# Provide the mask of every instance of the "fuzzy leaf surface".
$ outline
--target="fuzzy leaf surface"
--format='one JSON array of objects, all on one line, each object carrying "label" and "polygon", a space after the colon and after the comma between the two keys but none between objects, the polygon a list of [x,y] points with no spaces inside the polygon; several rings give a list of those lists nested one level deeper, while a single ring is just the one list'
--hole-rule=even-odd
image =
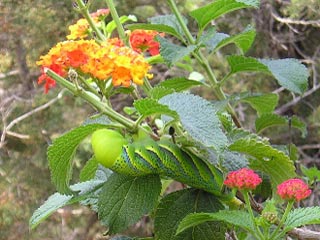
[{"label": "fuzzy leaf surface", "polygon": [[160,53],[161,55],[169,66],[172,66],[170,65],[174,64],[182,59],[186,56],[193,52],[197,47],[198,46],[192,45],[188,45],[190,46],[186,47],[171,43],[171,42],[166,39],[159,36],[156,37],[157,40],[160,44]]},{"label": "fuzzy leaf surface", "polygon": [[78,195],[65,195],[58,193],[52,195],[35,211],[29,221],[29,225],[31,229],[33,229],[46,219],[53,213],[60,208],[80,201],[88,197],[93,193],[99,188],[101,187],[104,181],[96,179],[72,185],[71,188],[74,191],[80,191]]},{"label": "fuzzy leaf surface", "polygon": [[158,103],[157,100],[148,98],[143,98],[145,99],[140,99],[135,101],[133,105],[141,115],[145,116],[149,116],[155,114],[163,114],[175,117],[176,116],[177,116],[176,112],[170,109],[168,106]]},{"label": "fuzzy leaf surface", "polygon": [[320,224],[320,206],[315,206],[317,207],[313,207],[299,208],[295,209],[290,212],[284,224],[285,226],[285,231],[289,231],[293,229],[294,228],[299,227],[303,225],[316,224]]},{"label": "fuzzy leaf surface", "polygon": [[161,183],[158,175],[150,175],[142,177],[135,177],[122,175],[114,173],[104,185],[100,194],[98,202],[98,212],[99,218],[103,224],[109,226],[109,234],[120,232],[140,219],[143,215],[148,213],[155,207],[161,190]]},{"label": "fuzzy leaf surface", "polygon": [[[175,31],[180,35],[178,36],[183,36],[184,34],[184,32],[175,15],[171,14],[169,15],[164,15],[148,18],[148,21],[152,24],[150,25],[160,24],[169,27]],[[188,23],[186,18],[183,17],[183,20],[186,25]]]},{"label": "fuzzy leaf surface", "polygon": [[156,239],[163,240],[208,240],[213,239],[220,240],[224,239],[225,235],[226,227],[223,223],[219,222],[204,223],[180,234],[176,235],[176,231],[181,220],[190,213],[199,212],[216,212],[224,208],[218,199],[212,195],[203,191],[195,189],[184,189],[186,190],[177,191],[167,195],[161,201],[156,212],[155,221],[155,231]]},{"label": "fuzzy leaf surface", "polygon": [[92,133],[96,130],[107,127],[106,125],[98,124],[89,124],[87,125],[78,127],[70,131],[65,134],[54,140],[52,145],[48,149],[48,156],[49,166],[51,173],[51,179],[56,187],[57,191],[63,194],[73,194],[69,187],[69,183],[72,175],[72,159],[74,154],[77,147],[83,139]]},{"label": "fuzzy leaf surface", "polygon": [[307,68],[297,60],[288,58],[286,59],[273,60],[263,59],[258,59],[250,57],[241,56],[233,55],[226,58],[231,68],[231,74],[248,71],[256,71],[268,73],[273,75],[276,79],[280,85],[293,92],[301,94],[307,89],[308,80],[309,74]]},{"label": "fuzzy leaf surface", "polygon": [[221,128],[221,124],[217,115],[217,109],[215,109],[211,103],[201,97],[190,94],[184,93],[174,93],[164,97],[159,100],[160,103],[168,106],[172,110],[176,111],[180,118],[182,125],[192,138],[197,141],[208,147],[213,147],[217,149],[223,148],[227,143],[227,139]]},{"label": "fuzzy leaf surface", "polygon": [[205,43],[209,51],[213,51],[215,52],[221,48],[229,44],[234,44],[241,50],[242,54],[248,51],[253,43],[254,39],[255,39],[256,33],[254,29],[250,27],[248,27],[242,32],[236,35],[230,36],[226,34],[222,33],[216,33],[212,38],[208,39]]}]

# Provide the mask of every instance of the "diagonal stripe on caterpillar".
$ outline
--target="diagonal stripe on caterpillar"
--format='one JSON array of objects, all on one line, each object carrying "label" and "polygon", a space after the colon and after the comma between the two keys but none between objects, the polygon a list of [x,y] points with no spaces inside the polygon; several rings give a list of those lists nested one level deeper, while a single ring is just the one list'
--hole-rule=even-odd
[{"label": "diagonal stripe on caterpillar", "polygon": [[168,177],[193,187],[205,190],[216,195],[220,195],[221,191],[222,181],[223,181],[221,172],[218,169],[208,162],[198,157],[193,154],[183,150],[173,143],[169,141],[160,141],[156,142],[151,140],[124,145],[120,155],[113,164],[110,169],[117,173],[135,176],[141,176],[151,174],[157,174]]}]

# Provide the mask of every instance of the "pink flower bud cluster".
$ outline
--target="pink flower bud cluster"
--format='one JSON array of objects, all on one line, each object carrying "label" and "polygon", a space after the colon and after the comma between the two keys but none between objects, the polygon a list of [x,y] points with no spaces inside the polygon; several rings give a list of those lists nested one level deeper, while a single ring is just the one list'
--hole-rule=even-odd
[{"label": "pink flower bud cluster", "polygon": [[300,179],[290,179],[286,181],[277,186],[277,193],[282,199],[287,200],[292,200],[299,201],[308,197],[311,193],[311,191],[306,183],[305,183]]},{"label": "pink flower bud cluster", "polygon": [[236,188],[240,190],[252,190],[256,188],[262,181],[258,174],[256,174],[253,170],[245,168],[243,168],[236,171],[230,172],[227,176],[226,181],[225,179],[224,184],[230,188]]}]

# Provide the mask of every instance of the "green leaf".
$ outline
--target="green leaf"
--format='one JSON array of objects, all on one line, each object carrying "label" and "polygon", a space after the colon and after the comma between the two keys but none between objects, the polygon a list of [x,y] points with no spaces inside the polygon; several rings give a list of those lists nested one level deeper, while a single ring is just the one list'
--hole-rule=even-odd
[{"label": "green leaf", "polygon": [[75,151],[80,142],[86,137],[93,132],[98,129],[105,128],[107,125],[97,124],[88,124],[90,125],[81,126],[72,130],[65,134],[54,140],[52,145],[48,149],[48,156],[49,166],[51,173],[51,179],[57,189],[57,191],[63,194],[73,194],[69,187],[69,183],[72,175],[72,159]]},{"label": "green leaf", "polygon": [[270,94],[257,95],[253,95],[242,98],[241,99],[240,101],[249,103],[258,113],[258,115],[261,115],[265,113],[269,113],[273,112],[278,103],[279,98],[277,94],[269,93]]},{"label": "green leaf", "polygon": [[232,36],[222,33],[216,33],[212,38],[208,39],[205,43],[209,51],[213,51],[215,52],[221,48],[229,44],[234,44],[241,50],[242,54],[248,51],[252,44],[255,38],[256,34],[255,30],[251,27],[247,27],[244,31],[236,35]]},{"label": "green leaf", "polygon": [[288,58],[288,59],[271,60],[261,59],[257,59],[250,57],[241,56],[234,55],[232,56],[226,57],[231,68],[231,74],[247,71],[258,71],[268,73],[273,75],[276,79],[280,85],[293,92],[301,94],[306,90],[308,82],[308,76],[309,76],[307,68],[297,60]]},{"label": "green leaf", "polygon": [[135,101],[133,104],[139,113],[145,117],[148,116],[155,114],[163,114],[175,117],[177,116],[176,112],[172,110],[170,110],[168,106],[158,103],[157,100],[148,98],[143,98],[145,99],[140,99]]},{"label": "green leaf", "polygon": [[[179,38],[181,38],[181,36],[184,36],[184,32],[175,15],[171,14],[172,15],[163,15],[150,18],[148,18],[148,20],[151,24],[152,25],[158,24],[167,26],[174,30],[177,34],[176,36]],[[186,18],[183,17],[183,20],[186,25],[188,23]]]},{"label": "green leaf", "polygon": [[99,197],[98,208],[98,212],[99,218],[103,223],[109,227],[109,234],[120,232],[136,222],[140,218],[152,210],[156,205],[161,189],[161,182],[158,175],[150,175],[142,177],[134,177],[116,174],[113,174],[104,185]]},{"label": "green leaf", "polygon": [[162,86],[157,85],[159,86],[155,86],[150,92],[150,97],[153,99],[159,100],[161,98],[167,95],[171,94],[176,91],[175,90],[171,88],[167,88]]},{"label": "green leaf", "polygon": [[231,68],[231,74],[247,71],[257,71],[269,73],[268,67],[263,64],[257,59],[251,57],[247,57],[240,55],[233,55],[227,57],[227,60]]},{"label": "green leaf", "polygon": [[172,110],[176,111],[178,114],[183,127],[193,139],[199,142],[208,147],[213,147],[217,149],[223,148],[227,143],[227,139],[221,128],[221,125],[215,109],[211,103],[200,97],[191,94],[183,93],[174,93],[161,98],[159,102],[168,106]]},{"label": "green leaf", "polygon": [[181,33],[180,33],[174,28],[164,24],[146,24],[141,23],[137,24],[132,24],[126,25],[126,29],[127,28],[130,30],[140,29],[149,30],[154,30],[159,32],[163,32],[174,36],[181,40]]},{"label": "green leaf", "polygon": [[300,167],[303,174],[312,182],[313,180],[318,181],[320,181],[320,170],[316,167],[307,168],[302,165]]},{"label": "green leaf", "polygon": [[172,43],[166,39],[159,36],[156,36],[157,41],[160,43],[160,53],[161,55],[169,66],[170,66],[175,63],[182,59],[186,56],[193,52],[197,47],[198,46],[192,45],[187,46],[189,47],[185,47],[178,45]]},{"label": "green leaf", "polygon": [[271,60],[264,59],[258,60],[263,64],[268,67],[269,70],[272,74],[278,81],[280,85],[291,91],[296,93],[301,94],[307,89],[308,85],[308,81],[309,73],[307,68],[296,59],[292,59],[288,58],[289,59]]},{"label": "green leaf", "polygon": [[249,163],[247,159],[241,154],[225,150],[219,154],[214,151],[210,148],[205,148],[203,149],[207,152],[204,154],[204,158],[208,159],[209,162],[218,167],[226,172],[234,171],[243,168],[248,167]]},{"label": "green leaf", "polygon": [[206,25],[210,23],[213,20],[224,14],[240,9],[252,7],[259,7],[259,1],[257,0],[217,0],[205,6],[197,9],[190,12],[190,16],[194,18],[197,22],[200,29],[204,29]]},{"label": "green leaf", "polygon": [[191,87],[203,85],[204,84],[198,81],[192,80],[186,78],[180,77],[176,77],[178,78],[174,78],[168,79],[159,83],[157,86],[158,87],[163,87],[167,88],[174,89],[174,91],[179,92],[184,91],[191,88]]},{"label": "green leaf", "polygon": [[[252,233],[256,230],[255,229],[250,217],[249,213],[244,211],[238,210],[221,210],[221,211],[214,213],[198,213],[190,214],[183,219],[180,224],[177,230],[177,234],[178,233],[185,231],[185,230],[198,225],[206,222],[219,221],[223,221],[230,224],[241,228]],[[211,238],[214,239],[216,238]]]},{"label": "green leaf", "polygon": [[63,195],[59,193],[55,193],[48,198],[45,203],[36,210],[33,214],[29,222],[29,225],[31,229],[33,229],[47,218],[54,212],[58,209],[69,204],[70,204],[70,200],[74,197],[71,195]]},{"label": "green leaf", "polygon": [[[289,124],[290,118],[289,118],[285,116],[280,116],[276,114],[270,113],[266,114],[264,114],[257,118],[255,124],[257,133],[260,133],[266,129],[271,127],[278,126],[284,126],[288,128],[289,131]],[[305,137],[307,133],[306,125],[300,120],[295,116],[294,115],[291,119],[291,126],[300,130],[302,134],[302,137]]]},{"label": "green leaf", "polygon": [[284,224],[285,226],[284,231],[286,232],[291,230],[294,228],[299,227],[303,225],[316,224],[320,224],[320,207],[317,206],[315,207],[297,208],[290,212]]},{"label": "green leaf", "polygon": [[229,146],[229,150],[238,152],[246,154],[254,158],[250,162],[250,167],[256,170],[259,170],[265,173],[269,176],[274,187],[286,180],[295,177],[295,168],[293,163],[288,156],[283,153],[283,152],[272,147],[268,144],[259,140],[250,138],[243,138],[237,140]]},{"label": "green leaf", "polygon": [[80,191],[78,195],[65,195],[58,193],[52,195],[46,200],[44,204],[39,207],[33,214],[29,221],[29,225],[31,229],[33,229],[50,216],[54,212],[58,209],[65,206],[78,202],[88,197],[98,189],[101,187],[104,181],[99,180],[95,179],[90,181],[85,182],[76,184],[71,186],[72,191]]},{"label": "green leaf", "polygon": [[[121,16],[119,19],[121,23],[122,24],[128,21],[131,21],[136,22],[137,20],[136,16],[132,15],[128,15],[130,16]],[[106,29],[107,33],[111,34],[116,28],[117,26],[114,20],[111,21],[107,24]]]},{"label": "green leaf", "polygon": [[96,172],[98,168],[98,163],[94,156],[89,160],[88,160],[83,168],[80,173],[80,181],[82,182],[87,181],[95,177]]},{"label": "green leaf", "polygon": [[195,189],[187,189],[175,192],[174,192],[164,197],[161,201],[156,212],[155,221],[155,233],[156,239],[171,240],[207,240],[212,239],[219,240],[225,239],[226,226],[219,222],[204,223],[180,234],[176,235],[176,231],[181,220],[190,213],[199,212],[215,212],[224,208],[220,201],[212,195],[203,191]]}]

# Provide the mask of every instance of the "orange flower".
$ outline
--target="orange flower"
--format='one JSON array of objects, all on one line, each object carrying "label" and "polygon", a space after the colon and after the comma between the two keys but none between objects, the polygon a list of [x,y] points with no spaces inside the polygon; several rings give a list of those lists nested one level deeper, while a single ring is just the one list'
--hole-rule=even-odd
[{"label": "orange flower", "polygon": [[154,39],[156,35],[164,36],[164,33],[158,33],[157,31],[149,30],[133,30],[129,35],[130,44],[135,51],[139,53],[144,52],[148,50],[150,54],[150,55],[154,56],[159,54],[159,43]]},{"label": "orange flower", "polygon": [[[100,45],[93,40],[66,41],[59,43],[49,51],[48,55],[41,56],[37,64],[50,69],[64,78],[69,68],[81,69],[82,73],[88,74],[97,79],[102,80],[107,80],[111,78],[114,86],[122,86],[126,87],[130,86],[132,82],[139,85],[143,84],[144,77],[152,78],[148,72],[151,67],[145,60],[143,56],[134,51],[130,48],[122,45],[121,41],[118,39],[110,39]],[[47,92],[54,84],[54,80],[50,78],[43,72],[39,79],[38,83],[43,83],[45,80],[45,91]]]}]

